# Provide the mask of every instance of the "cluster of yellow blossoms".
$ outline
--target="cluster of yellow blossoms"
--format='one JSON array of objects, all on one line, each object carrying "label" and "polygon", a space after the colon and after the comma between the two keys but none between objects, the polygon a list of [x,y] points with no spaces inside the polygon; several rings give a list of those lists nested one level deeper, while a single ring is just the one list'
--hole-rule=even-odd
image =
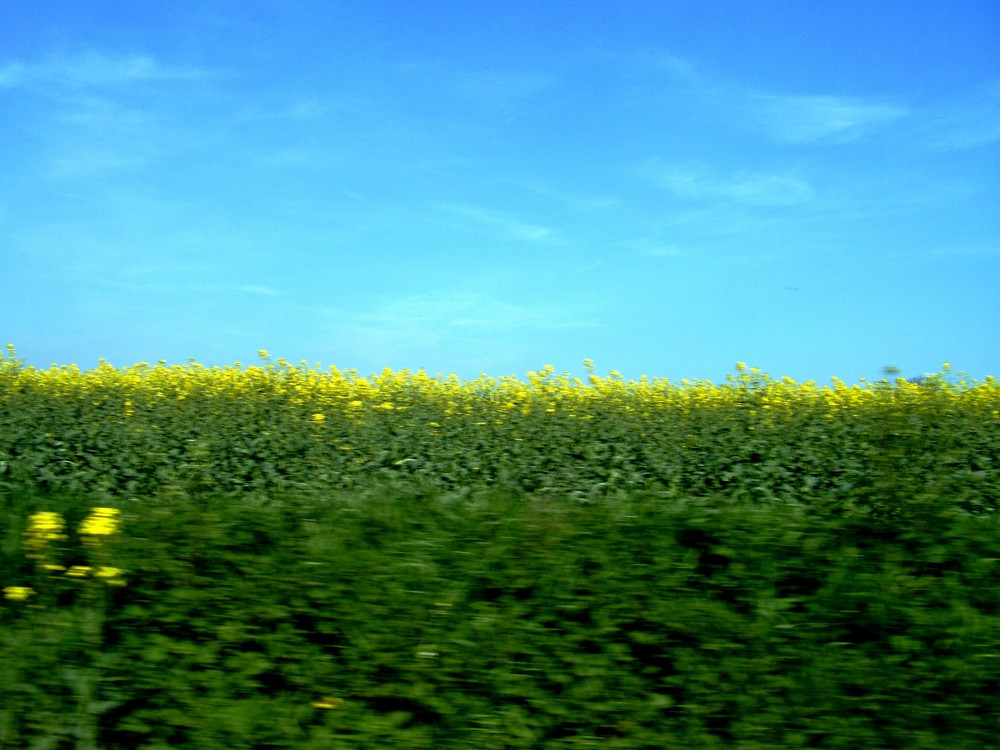
[{"label": "cluster of yellow blossoms", "polygon": [[25,546],[28,556],[37,559],[44,557],[51,542],[64,540],[68,537],[64,534],[65,522],[59,513],[49,512],[40,512],[30,516],[29,525],[25,532]]},{"label": "cluster of yellow blossoms", "polygon": [[[67,567],[52,561],[52,543],[67,540],[65,520],[59,513],[44,511],[30,515],[28,526],[24,533],[24,547],[27,556],[35,560],[38,568],[51,573],[63,573],[70,578],[81,579],[90,577],[102,580],[109,585],[125,586],[122,570],[106,565],[75,565]],[[120,510],[113,508],[99,507],[93,509],[80,525],[78,531],[85,545],[93,550],[100,548],[106,539],[120,531]],[[23,601],[36,593],[32,588],[25,586],[9,586],[2,588],[5,598],[12,601]]]},{"label": "cluster of yellow blossoms", "polygon": [[84,520],[79,529],[79,533],[83,536],[85,543],[92,544],[99,544],[99,538],[115,534],[119,530],[120,520],[120,510],[113,508],[100,507],[92,510],[91,514]]},{"label": "cluster of yellow blossoms", "polygon": [[[743,363],[737,363],[737,375],[718,385],[709,381],[682,381],[679,386],[665,379],[644,377],[627,381],[614,370],[606,377],[596,376],[592,360],[583,361],[588,374],[585,380],[555,373],[551,365],[527,374],[527,382],[512,376],[494,378],[481,374],[477,380],[462,382],[456,376],[384,369],[380,374],[361,376],[357,371],[311,365],[303,359],[297,366],[283,359],[272,360],[267,350],[258,351],[262,364],[245,367],[239,362],[227,367],[206,367],[193,361],[180,365],[140,363],[120,370],[102,360],[95,369],[84,372],[75,365],[39,369],[18,366],[12,345],[7,356],[0,362],[19,393],[43,392],[52,397],[65,397],[99,407],[114,405],[119,415],[129,421],[166,403],[200,402],[217,397],[278,402],[299,408],[304,419],[320,425],[335,413],[354,419],[383,412],[406,411],[412,403],[433,401],[445,417],[470,410],[470,400],[487,398],[494,406],[499,420],[505,412],[529,411],[587,413],[591,406],[628,401],[632,410],[665,405],[723,403],[738,399],[746,388],[765,389],[776,400],[858,402],[881,395],[886,381],[849,386],[834,377],[831,386],[818,386],[813,381],[799,383],[789,378],[774,380]],[[894,388],[903,393],[919,391],[923,386],[898,379]],[[990,377],[978,386],[993,397],[999,384]]]},{"label": "cluster of yellow blossoms", "polygon": [[260,351],[264,364],[245,367],[239,362],[227,367],[206,367],[192,361],[182,365],[140,363],[120,370],[102,361],[97,368],[85,372],[72,365],[41,370],[21,367],[12,376],[20,394],[45,393],[48,397],[69,399],[103,411],[114,403],[119,415],[129,421],[168,405],[174,409],[186,403],[192,407],[219,399],[250,404],[279,404],[299,411],[303,420],[320,426],[336,415],[354,421],[380,418],[380,413],[397,417],[418,405],[423,413],[433,409],[443,418],[481,412],[486,402],[494,419],[502,421],[510,414],[544,413],[582,416],[612,407],[636,414],[669,407],[693,407],[741,403],[749,389],[761,395],[770,406],[826,403],[833,413],[891,399],[896,400],[925,394],[928,381],[955,395],[961,390],[964,399],[995,400],[999,385],[993,378],[952,387],[939,376],[920,384],[901,380],[848,385],[835,377],[827,387],[788,378],[774,379],[742,363],[736,364],[737,374],[720,383],[682,380],[679,385],[662,378],[627,380],[614,370],[605,377],[595,375],[590,360],[584,361],[589,375],[584,379],[557,374],[550,364],[522,379],[513,376],[489,377],[484,374],[472,381],[461,381],[455,376],[385,369],[380,373],[366,376],[332,367],[324,370],[303,360],[298,366],[283,359],[271,361],[266,351]]}]

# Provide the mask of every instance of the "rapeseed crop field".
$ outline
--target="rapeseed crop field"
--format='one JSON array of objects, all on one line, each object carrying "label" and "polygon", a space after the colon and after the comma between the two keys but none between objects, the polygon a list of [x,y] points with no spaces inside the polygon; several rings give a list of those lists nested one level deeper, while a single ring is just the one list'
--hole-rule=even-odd
[{"label": "rapeseed crop field", "polygon": [[1000,731],[995,695],[1000,686],[1000,525],[1000,381],[973,381],[949,370],[919,380],[820,384],[773,377],[740,363],[724,382],[625,379],[614,372],[577,379],[545,367],[526,376],[471,380],[399,370],[369,375],[261,356],[250,366],[157,365],[26,368],[10,346],[0,362],[0,748],[300,748],[987,747]]},{"label": "rapeseed crop field", "polygon": [[828,386],[772,378],[740,363],[725,383],[625,379],[614,372],[603,378],[592,372],[585,382],[544,368],[522,379],[481,377],[474,381],[403,371],[367,375],[270,359],[263,350],[260,365],[206,368],[194,362],[178,366],[140,364],[120,370],[106,364],[85,372],[71,365],[43,370],[19,367],[11,350],[0,369],[0,420],[0,479],[45,490],[86,492],[90,497],[106,498],[197,490],[236,492],[352,487],[383,479],[408,479],[434,489],[499,486],[532,492],[547,491],[592,499],[621,490],[646,489],[676,493],[726,491],[755,502],[778,499],[855,504],[881,503],[879,483],[916,475],[948,488],[953,500],[972,510],[998,496],[993,466],[1000,413],[1000,381],[955,381],[946,370],[919,383],[888,381],[851,386],[835,380]]}]

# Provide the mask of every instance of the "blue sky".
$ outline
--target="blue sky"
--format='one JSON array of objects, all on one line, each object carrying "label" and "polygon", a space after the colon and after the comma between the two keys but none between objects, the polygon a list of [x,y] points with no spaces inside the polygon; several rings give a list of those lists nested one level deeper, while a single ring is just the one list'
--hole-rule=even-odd
[{"label": "blue sky", "polygon": [[738,361],[799,380],[880,379],[887,364],[909,376],[938,371],[944,361],[976,378],[1000,373],[1000,8],[995,0],[822,2],[683,0],[648,2],[337,2],[333,0],[5,1],[0,14],[0,336],[32,365],[199,361],[204,364],[254,363],[258,352],[368,373],[403,368],[461,376],[518,374],[547,365],[578,375],[589,357],[601,374],[723,380]]}]

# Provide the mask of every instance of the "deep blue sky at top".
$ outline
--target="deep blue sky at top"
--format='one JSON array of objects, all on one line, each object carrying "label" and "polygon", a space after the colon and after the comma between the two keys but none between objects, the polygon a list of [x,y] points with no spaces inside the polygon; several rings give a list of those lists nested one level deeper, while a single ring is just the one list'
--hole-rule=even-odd
[{"label": "deep blue sky at top", "polygon": [[992,0],[894,1],[447,2],[219,1],[5,0],[0,11],[0,333],[32,365],[144,362],[253,363],[257,351],[369,373],[387,367],[459,374],[519,375],[547,364],[578,375],[590,357],[600,373],[722,380],[737,361],[801,380],[879,378],[885,364],[915,376],[948,362],[975,377],[1000,373],[1000,5]]}]

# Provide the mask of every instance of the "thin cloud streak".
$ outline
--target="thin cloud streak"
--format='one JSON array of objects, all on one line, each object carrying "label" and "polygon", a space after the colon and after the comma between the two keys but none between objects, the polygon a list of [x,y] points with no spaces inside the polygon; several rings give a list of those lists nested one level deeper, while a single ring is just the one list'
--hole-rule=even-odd
[{"label": "thin cloud streak", "polygon": [[908,107],[865,98],[817,94],[784,94],[760,91],[720,77],[709,76],[689,61],[673,55],[660,53],[649,57],[651,64],[679,81],[691,96],[720,111],[735,115],[732,121],[743,127],[743,123],[753,122],[771,138],[782,143],[804,144],[818,142],[848,142],[858,140],[911,115]]},{"label": "thin cloud streak", "polygon": [[748,123],[778,143],[802,146],[855,143],[892,129],[895,145],[943,151],[956,151],[987,147],[1000,141],[1000,79],[990,80],[954,100],[932,102],[922,105],[904,101],[889,102],[875,97],[847,96],[818,93],[786,94],[756,90],[732,81],[707,75],[690,62],[676,56],[659,54],[652,57],[652,65],[670,75],[683,85],[688,95],[721,112],[726,112],[741,129]]},{"label": "thin cloud streak", "polygon": [[620,243],[620,246],[632,252],[641,257],[651,258],[672,259],[687,257],[691,254],[678,244],[662,242],[651,238],[646,238],[637,240]]},{"label": "thin cloud streak", "polygon": [[447,290],[438,292],[408,295],[379,301],[375,312],[367,320],[395,330],[413,330],[439,331],[444,328],[464,328],[505,329],[513,327],[542,327],[560,329],[570,326],[575,327],[580,324],[573,316],[559,315],[557,311],[519,305],[478,292],[459,290]]},{"label": "thin cloud streak", "polygon": [[890,257],[912,259],[937,260],[945,260],[951,262],[959,260],[986,260],[1000,258],[1000,239],[992,243],[976,244],[960,244],[943,246],[923,251],[902,254],[898,253]]},{"label": "thin cloud streak", "polygon": [[554,201],[575,212],[590,213],[612,209],[621,206],[623,202],[617,198],[608,196],[580,194],[531,181],[511,181],[513,185],[518,188]]},{"label": "thin cloud streak", "polygon": [[74,95],[51,114],[47,126],[37,125],[38,131],[49,139],[50,145],[44,158],[48,162],[37,165],[40,174],[51,179],[66,180],[97,177],[134,170],[147,165],[158,155],[165,130],[162,118],[153,111],[123,105],[104,96]]},{"label": "thin cloud streak", "polygon": [[74,89],[100,87],[118,87],[139,82],[154,81],[188,80],[213,75],[213,71],[201,68],[166,65],[147,55],[114,57],[96,53],[89,53],[72,57],[52,57],[44,62],[32,63],[13,61],[0,66],[0,88],[32,87],[39,85],[55,85]]},{"label": "thin cloud streak", "polygon": [[910,113],[907,108],[853,97],[842,97],[822,95],[786,96],[771,94],[750,94],[745,97],[745,106],[770,135],[780,141],[801,144],[824,140],[855,141],[878,129],[908,117]]},{"label": "thin cloud streak", "polygon": [[285,105],[277,106],[270,106],[258,103],[250,105],[238,112],[236,119],[240,122],[295,121],[299,122],[319,119],[328,116],[328,107],[316,99],[307,99]]},{"label": "thin cloud streak", "polygon": [[407,85],[416,89],[430,88],[439,94],[444,93],[459,100],[469,102],[493,113],[508,113],[526,101],[541,94],[554,86],[558,79],[551,74],[529,70],[501,70],[491,69],[468,70],[456,69],[438,60],[415,60],[397,66],[396,72]]},{"label": "thin cloud streak", "polygon": [[268,296],[272,297],[276,296],[280,296],[284,293],[270,287],[255,285],[243,285],[238,288],[239,291],[250,294],[262,296]]},{"label": "thin cloud streak", "polygon": [[973,116],[965,122],[950,124],[946,126],[937,134],[929,139],[929,143],[932,147],[944,150],[968,150],[992,145],[1000,141],[1000,116],[994,112],[980,118]]},{"label": "thin cloud streak", "polygon": [[560,243],[559,233],[552,228],[526,221],[514,215],[494,210],[471,205],[451,203],[440,203],[433,207],[438,214],[449,218],[460,228],[478,233],[487,229],[499,234],[503,238],[534,243]]},{"label": "thin cloud streak", "polygon": [[312,166],[323,162],[313,151],[294,148],[282,148],[275,151],[253,157],[254,161],[261,166],[277,168],[289,167]]},{"label": "thin cloud streak", "polygon": [[423,337],[448,336],[447,331],[478,330],[484,334],[489,331],[536,330],[562,330],[592,327],[596,325],[587,311],[574,306],[554,306],[534,303],[526,305],[499,298],[489,293],[459,289],[422,293],[374,300],[367,312],[342,314],[360,324],[399,334],[413,334]]},{"label": "thin cloud streak", "polygon": [[959,98],[936,108],[928,114],[915,139],[918,145],[936,150],[947,151],[967,150],[989,146],[1000,141],[1000,80],[994,80],[984,87],[978,87]]},{"label": "thin cloud streak", "polygon": [[49,179],[69,181],[96,178],[118,173],[134,171],[146,164],[148,160],[143,156],[118,149],[80,148],[53,158],[44,175]]},{"label": "thin cloud streak", "polygon": [[47,179],[67,182],[116,177],[147,168],[177,147],[189,151],[198,134],[189,120],[181,121],[174,111],[178,103],[192,100],[190,88],[169,85],[213,76],[217,72],[207,68],[167,65],[148,55],[122,56],[89,53],[75,56],[53,56],[39,63],[16,61],[0,65],[0,92],[8,91],[11,96],[41,95],[41,105],[33,106],[31,126],[37,140],[45,144],[43,148],[29,151],[34,175]]},{"label": "thin cloud streak", "polygon": [[727,176],[715,174],[703,165],[665,165],[655,160],[640,167],[640,172],[654,184],[669,191],[677,198],[698,201],[727,201],[750,206],[763,207],[788,207],[808,203],[814,199],[815,192],[809,183],[787,174],[760,172],[736,172]]},{"label": "thin cloud streak", "polygon": [[580,305],[562,304],[516,303],[492,293],[462,288],[455,288],[401,296],[374,298],[349,310],[337,308],[311,308],[308,314],[326,319],[326,333],[319,345],[339,352],[350,360],[362,360],[388,367],[393,360],[409,363],[405,366],[422,366],[417,357],[434,357],[440,350],[458,348],[464,353],[459,363],[466,370],[497,367],[505,360],[523,357],[534,335],[547,332],[555,334],[598,327],[593,310]]},{"label": "thin cloud streak", "polygon": [[550,75],[531,72],[507,71],[483,71],[459,76],[459,89],[467,96],[493,110],[506,110],[529,98],[541,93],[554,85],[556,79]]}]

